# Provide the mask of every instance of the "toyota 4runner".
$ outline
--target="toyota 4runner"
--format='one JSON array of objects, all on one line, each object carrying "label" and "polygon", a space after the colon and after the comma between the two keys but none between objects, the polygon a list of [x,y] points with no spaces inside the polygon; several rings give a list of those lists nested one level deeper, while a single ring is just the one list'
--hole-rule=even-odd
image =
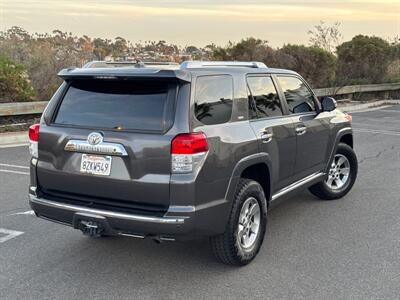
[{"label": "toyota 4runner", "polygon": [[333,98],[326,97],[319,101],[303,78],[293,71],[269,68],[258,62],[200,62],[192,61],[181,64],[163,64],[91,62],[83,68],[65,69],[58,74],[64,81],[52,98],[42,116],[40,123],[32,125],[29,131],[31,153],[29,194],[31,207],[38,217],[74,227],[91,236],[117,235],[141,238],[149,237],[159,241],[207,237],[217,258],[226,264],[241,265],[249,263],[260,250],[266,230],[268,206],[271,202],[305,188],[318,197],[326,200],[341,198],[349,192],[355,182],[357,173],[357,159],[353,149],[353,139],[350,116],[339,111]]}]

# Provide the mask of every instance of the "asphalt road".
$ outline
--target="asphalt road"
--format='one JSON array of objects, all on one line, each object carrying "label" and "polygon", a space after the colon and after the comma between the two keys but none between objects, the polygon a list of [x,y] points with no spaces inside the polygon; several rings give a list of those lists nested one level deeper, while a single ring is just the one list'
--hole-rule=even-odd
[{"label": "asphalt road", "polygon": [[270,211],[266,240],[256,260],[246,267],[238,268],[221,265],[215,261],[205,241],[182,243],[164,243],[157,245],[153,241],[122,238],[91,239],[70,228],[39,219],[28,213],[30,209],[27,202],[28,170],[22,167],[14,167],[5,165],[27,166],[29,158],[26,147],[0,149],[0,299],[26,298],[33,299],[99,298],[103,299],[120,298],[144,299],[149,298],[251,298],[270,299],[287,298],[326,299],[373,298],[400,299],[400,107],[393,106],[379,110],[352,114],[355,131],[355,146],[359,161],[359,177],[351,193],[339,201],[320,201],[306,191],[293,198],[281,202]]}]

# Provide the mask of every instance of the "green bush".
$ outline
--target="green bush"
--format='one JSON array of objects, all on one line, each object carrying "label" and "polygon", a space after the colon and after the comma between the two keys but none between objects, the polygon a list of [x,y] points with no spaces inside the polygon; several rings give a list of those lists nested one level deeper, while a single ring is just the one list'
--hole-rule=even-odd
[{"label": "green bush", "polygon": [[9,59],[4,57],[0,57],[0,102],[10,102],[31,101],[34,99],[35,93],[33,88],[28,77],[26,69],[21,65],[15,63]]},{"label": "green bush", "polygon": [[277,50],[276,57],[276,67],[294,70],[303,76],[314,88],[331,86],[334,82],[335,78],[336,58],[333,54],[321,48],[315,46],[293,45],[288,44],[282,47],[281,49]]},{"label": "green bush", "polygon": [[342,44],[337,47],[338,65],[337,76],[338,82],[344,85],[347,84],[355,84],[380,83],[388,81],[388,68],[391,63],[393,58],[390,44],[381,38],[373,36],[372,37],[361,35],[356,35],[352,40]]}]

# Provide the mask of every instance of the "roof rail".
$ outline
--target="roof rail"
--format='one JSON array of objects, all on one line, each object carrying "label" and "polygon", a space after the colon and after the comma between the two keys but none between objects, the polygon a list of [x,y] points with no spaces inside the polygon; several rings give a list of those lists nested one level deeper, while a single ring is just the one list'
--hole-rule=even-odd
[{"label": "roof rail", "polygon": [[181,64],[181,69],[197,68],[210,67],[239,67],[260,68],[267,68],[267,67],[264,63],[260,62],[252,61],[248,62],[242,61],[186,61]]},{"label": "roof rail", "polygon": [[139,60],[133,60],[131,61],[93,61],[89,62],[82,67],[85,68],[105,68],[115,66],[113,67],[126,66],[130,66],[139,68],[149,66],[179,66],[179,64],[174,62],[143,62]]}]

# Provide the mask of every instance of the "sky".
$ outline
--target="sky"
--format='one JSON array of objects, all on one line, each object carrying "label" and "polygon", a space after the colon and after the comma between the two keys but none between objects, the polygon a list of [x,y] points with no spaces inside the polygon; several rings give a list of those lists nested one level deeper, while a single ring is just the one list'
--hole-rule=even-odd
[{"label": "sky", "polygon": [[91,37],[113,38],[121,36],[135,42],[153,40],[164,40],[184,46],[192,45],[203,46],[212,43],[223,46],[229,41],[237,41],[250,36],[267,40],[271,46],[278,47],[288,43],[307,44],[309,36],[307,32],[322,20],[328,23],[340,22],[344,41],[349,40],[357,34],[375,35],[390,39],[400,34],[400,0],[337,0],[333,1],[315,0],[296,0],[266,1],[256,0],[115,0],[32,0],[28,1],[14,0],[0,0],[0,30],[4,30],[12,26],[20,26],[30,32],[50,32],[55,28],[78,35],[86,34]]}]

